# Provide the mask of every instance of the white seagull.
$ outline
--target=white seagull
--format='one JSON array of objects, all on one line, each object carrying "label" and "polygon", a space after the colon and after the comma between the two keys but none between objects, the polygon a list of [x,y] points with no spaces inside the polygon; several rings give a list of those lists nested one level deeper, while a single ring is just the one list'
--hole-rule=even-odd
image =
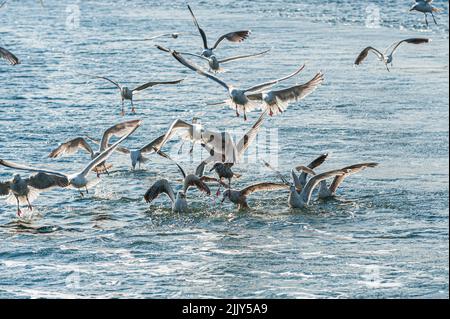
[{"label": "white seagull", "polygon": [[435,18],[434,13],[437,12],[441,11],[441,10],[432,6],[432,4],[433,0],[416,0],[415,4],[411,7],[410,11],[416,11],[424,13],[426,25],[428,26],[429,25],[427,15],[428,13],[432,15],[435,24],[437,25],[437,22]]},{"label": "white seagull", "polygon": [[134,129],[120,139],[110,147],[105,150],[92,160],[89,163],[84,169],[74,174],[67,174],[60,172],[37,168],[35,168],[28,166],[14,163],[0,159],[0,165],[11,168],[17,170],[32,172],[42,173],[50,175],[60,179],[69,186],[79,190],[81,195],[84,196],[82,189],[86,189],[86,193],[88,193],[88,188],[92,185],[87,178],[90,174],[91,170],[101,163],[106,161],[112,154],[120,144],[132,134],[141,124],[141,122],[139,122]]},{"label": "white seagull", "polygon": [[[92,160],[95,158],[109,147],[110,147],[109,142],[113,136],[117,137],[121,137],[127,134],[135,129],[141,122],[140,120],[133,120],[117,124],[107,129],[103,134],[102,140],[99,144],[99,148],[96,153],[84,138],[80,137],[73,139],[62,144],[52,151],[47,157],[56,158],[60,157],[64,155],[70,155],[75,153],[79,150],[83,150],[90,154]],[[93,169],[98,175],[105,172],[108,173],[108,169],[110,169],[113,165],[108,165],[104,162],[96,166]],[[128,150],[119,146],[116,150],[123,153]]]},{"label": "white seagull", "polygon": [[213,50],[217,49],[219,44],[226,39],[231,42],[241,42],[248,38],[251,32],[250,30],[238,31],[228,33],[220,36],[212,48],[209,47],[207,39],[206,34],[203,29],[199,26],[198,22],[190,6],[188,5],[189,10],[193,19],[194,23],[198,30],[202,38],[203,44],[203,50],[201,55],[205,57],[210,57],[214,54]]},{"label": "white seagull", "polygon": [[255,86],[247,89],[238,89],[226,83],[210,73],[205,72],[199,67],[192,63],[187,61],[182,55],[175,51],[170,51],[173,57],[182,64],[192,70],[214,81],[222,86],[228,91],[229,98],[226,102],[231,108],[236,110],[236,115],[240,117],[240,113],[244,113],[244,120],[247,120],[247,112],[260,108],[256,102],[249,99],[248,95],[259,93],[281,82],[289,79],[297,75],[304,69],[304,65],[293,73],[285,77],[261,84]]},{"label": "white seagull", "polygon": [[[227,58],[219,59],[214,55],[207,57],[201,55],[185,52],[177,52],[182,55],[186,55],[196,57],[202,59],[208,63],[210,72],[219,73],[225,71],[221,68],[221,64],[225,64],[233,61],[261,56],[269,52],[271,49],[258,53],[245,55],[235,56]],[[170,53],[170,50],[159,45],[155,45],[159,50]]]},{"label": "white seagull", "polygon": [[131,104],[132,108],[132,113],[136,113],[136,111],[133,102],[133,94],[135,93],[157,85],[173,85],[178,84],[184,80],[184,79],[177,80],[173,81],[154,81],[146,83],[137,87],[133,89],[129,89],[128,87],[120,85],[119,83],[106,77],[93,75],[89,74],[79,73],[79,74],[92,77],[103,79],[110,82],[118,88],[120,92],[122,105],[122,109],[121,113],[123,117],[125,113],[124,108],[124,101],[129,100]]},{"label": "white seagull", "polygon": [[[404,43],[415,44],[419,44],[428,43],[432,40],[425,38],[412,38],[408,39],[396,42],[389,46],[383,53],[376,49],[370,46],[366,48],[360,53],[355,62],[355,65],[359,65],[367,58],[369,51],[375,54],[379,60],[385,64],[387,70],[390,71],[388,64],[392,64],[390,65],[393,66],[393,57],[400,45]],[[388,53],[391,48],[392,49],[388,55]]]}]

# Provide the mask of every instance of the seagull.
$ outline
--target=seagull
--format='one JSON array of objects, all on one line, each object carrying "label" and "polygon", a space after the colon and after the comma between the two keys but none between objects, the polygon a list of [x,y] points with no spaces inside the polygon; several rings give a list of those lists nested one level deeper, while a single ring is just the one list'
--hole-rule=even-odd
[{"label": "seagull", "polygon": [[[95,158],[101,153],[111,146],[108,144],[110,139],[114,136],[117,137],[121,137],[126,134],[135,129],[137,124],[138,126],[141,121],[139,120],[133,120],[117,124],[107,129],[103,134],[102,140],[99,144],[99,148],[97,152],[94,151],[84,138],[80,137],[71,140],[62,144],[52,151],[48,156],[50,158],[56,158],[60,157],[64,155],[70,155],[75,153],[80,149],[85,151],[91,155],[91,159]],[[107,165],[104,161],[98,165],[94,167],[94,171],[99,175],[104,172],[108,173],[108,169],[110,169],[113,165]],[[119,146],[116,150],[123,153],[128,150]]]},{"label": "seagull", "polygon": [[275,172],[286,186],[290,189],[290,193],[288,199],[288,203],[289,207],[296,209],[300,209],[309,206],[312,194],[312,193],[322,180],[337,176],[340,176],[351,173],[350,169],[333,170],[317,175],[314,174],[316,173],[307,167],[303,166],[299,166],[298,169],[306,173],[314,175],[299,192],[296,186],[295,182],[290,182],[286,180],[282,174],[273,168],[270,164],[263,160],[265,166],[269,168]]},{"label": "seagull", "polygon": [[12,53],[6,49],[0,47],[0,58],[5,60],[9,62],[11,66],[12,65],[16,65],[21,63],[19,59]]},{"label": "seagull", "polygon": [[264,108],[269,110],[269,115],[272,116],[277,115],[282,113],[286,110],[288,105],[293,102],[297,102],[303,99],[313,92],[323,83],[324,79],[324,75],[320,72],[319,72],[308,82],[304,84],[293,86],[289,88],[281,90],[275,90],[265,91],[258,93],[247,95],[248,99],[252,101],[263,102]]},{"label": "seagull", "polygon": [[[165,135],[162,135],[152,141],[148,144],[139,149],[130,149],[123,147],[119,147],[115,150],[118,152],[130,156],[132,169],[135,171],[137,164],[140,170],[142,164],[147,163],[149,159],[142,154],[150,154],[154,153],[161,154],[155,150],[162,147],[162,142],[164,139]],[[89,140],[98,145],[102,142],[88,136],[87,137]]]},{"label": "seagull", "polygon": [[[232,169],[236,163],[240,162],[245,153],[256,138],[261,128],[265,118],[266,112],[263,112],[255,123],[245,135],[241,138],[236,145],[232,139],[222,141],[219,151],[209,145],[201,145],[210,152],[210,157],[204,160],[201,165],[205,166],[209,163],[215,161],[216,162],[211,169],[210,172],[215,171],[219,178],[220,185],[223,186],[222,179],[228,179],[228,183],[227,188],[231,189],[231,184],[232,178],[240,178],[242,175],[234,173]],[[217,197],[220,193],[220,186],[217,192]],[[201,174],[203,174],[202,170]]]},{"label": "seagull", "polygon": [[[195,174],[191,174],[187,175],[184,170],[179,164],[175,162],[179,169],[183,177],[183,184],[182,189],[178,191],[176,197],[171,185],[166,179],[162,179],[155,182],[145,194],[144,197],[147,203],[151,203],[155,199],[161,194],[164,193],[168,195],[172,202],[172,211],[176,213],[187,213],[189,212],[187,200],[186,195],[190,187],[195,187],[202,192],[206,193],[209,196],[211,193],[209,188],[203,179]],[[168,160],[171,158],[167,156]]]},{"label": "seagull", "polygon": [[133,130],[121,138],[115,143],[110,147],[105,150],[92,160],[89,163],[84,169],[74,174],[67,174],[55,171],[47,170],[14,163],[0,159],[0,165],[13,169],[31,172],[42,173],[53,176],[55,178],[57,178],[66,185],[79,190],[81,195],[84,196],[82,189],[86,189],[86,193],[88,193],[88,189],[92,184],[87,179],[92,169],[108,159],[120,144],[132,134],[141,124],[141,122],[138,122]]},{"label": "seagull", "polygon": [[[185,52],[177,52],[182,55],[187,55],[199,58],[204,60],[208,63],[210,70],[208,71],[216,73],[224,72],[220,65],[228,63],[233,61],[261,56],[269,52],[270,50],[270,49],[262,52],[253,54],[236,56],[227,58],[220,59],[220,60],[214,55],[207,57],[201,55]],[[159,45],[156,45],[157,48],[162,51],[170,53],[170,50]]]},{"label": "seagull", "polygon": [[236,110],[236,114],[239,118],[240,112],[244,112],[244,120],[247,120],[247,112],[252,110],[258,108],[258,104],[249,99],[247,96],[253,93],[259,93],[262,91],[290,78],[295,76],[303,70],[305,66],[300,67],[297,71],[285,77],[258,85],[247,89],[238,89],[224,82],[215,76],[209,73],[205,72],[199,67],[192,63],[187,61],[182,55],[175,51],[171,50],[170,51],[173,57],[182,64],[188,68],[214,81],[224,87],[228,91],[229,98],[226,102],[231,108]]},{"label": "seagull", "polygon": [[[292,178],[296,187],[297,191],[300,192],[306,186],[308,173],[302,170],[304,166],[299,166],[294,170],[293,168],[291,171]],[[313,170],[318,167],[322,165],[325,162],[329,155],[330,154],[326,153],[321,155],[315,159],[310,163],[307,166],[308,169]],[[295,170],[299,171],[301,172],[300,177],[296,174]]]},{"label": "seagull", "polygon": [[203,50],[201,55],[205,57],[210,57],[214,55],[213,50],[217,49],[218,45],[225,39],[231,42],[237,43],[242,42],[249,37],[251,31],[249,30],[231,32],[224,35],[220,36],[212,48],[209,47],[207,39],[206,34],[203,29],[199,26],[198,22],[190,6],[188,5],[189,10],[193,19],[194,23],[198,30],[202,38],[203,44]]},{"label": "seagull", "polygon": [[325,199],[334,197],[336,195],[336,191],[345,178],[353,174],[355,174],[367,168],[373,168],[378,166],[378,163],[363,163],[354,165],[343,168],[345,170],[350,170],[348,174],[336,176],[329,188],[325,179],[320,182],[319,195],[318,195],[320,199]]},{"label": "seagull", "polygon": [[[429,43],[432,40],[425,38],[412,38],[408,39],[396,42],[391,45],[382,53],[378,50],[372,47],[367,47],[360,53],[355,62],[355,65],[360,65],[367,57],[369,52],[373,52],[377,56],[380,61],[384,63],[388,71],[390,71],[388,65],[389,64],[393,65],[393,57],[400,45],[404,43],[415,44]],[[388,50],[393,48],[389,54],[388,55]]]},{"label": "seagull", "polygon": [[121,96],[122,108],[121,115],[123,116],[125,115],[124,106],[124,101],[128,99],[131,103],[132,109],[132,113],[136,113],[136,111],[133,102],[133,94],[135,93],[157,85],[173,85],[178,84],[184,80],[184,79],[173,81],[155,81],[149,82],[139,86],[133,89],[129,89],[127,86],[122,86],[117,82],[106,77],[80,73],[79,74],[106,80],[113,84],[119,89]]},{"label": "seagull", "polygon": [[21,175],[16,174],[11,181],[4,182],[0,182],[0,196],[8,196],[6,202],[9,204],[17,203],[17,214],[20,218],[23,215],[19,205],[27,205],[29,210],[33,211],[32,202],[39,196],[39,192],[55,187],[61,187],[63,188],[68,186],[65,179],[43,173],[39,173],[27,179],[22,179]]},{"label": "seagull", "polygon": [[245,188],[242,190],[235,190],[229,189],[224,192],[223,196],[222,203],[228,200],[237,205],[239,210],[246,209],[250,209],[247,201],[247,197],[255,192],[270,191],[280,190],[290,188],[286,184],[276,183],[258,183]]},{"label": "seagull", "polygon": [[437,25],[437,22],[434,15],[434,12],[438,12],[441,10],[440,9],[433,7],[432,4],[433,0],[416,0],[414,5],[411,7],[410,12],[412,11],[416,11],[424,13],[426,25],[428,26],[429,25],[427,17],[427,15],[429,12],[432,16],[435,24]]}]

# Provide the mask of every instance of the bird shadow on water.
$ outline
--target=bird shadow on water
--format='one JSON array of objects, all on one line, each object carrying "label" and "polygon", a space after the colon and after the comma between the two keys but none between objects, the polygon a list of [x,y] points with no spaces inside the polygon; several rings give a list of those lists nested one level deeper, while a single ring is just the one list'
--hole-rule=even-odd
[{"label": "bird shadow on water", "polygon": [[5,229],[13,233],[20,234],[28,233],[29,234],[48,234],[57,232],[63,230],[63,228],[59,226],[55,225],[49,225],[35,226],[29,221],[17,219],[6,224],[0,226],[0,228]]}]

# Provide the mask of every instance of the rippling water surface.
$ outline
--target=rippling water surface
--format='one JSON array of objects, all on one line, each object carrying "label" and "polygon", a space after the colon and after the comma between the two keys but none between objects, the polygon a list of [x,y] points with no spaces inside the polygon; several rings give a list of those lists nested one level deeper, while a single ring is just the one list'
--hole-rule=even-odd
[{"label": "rippling water surface", "polygon": [[[303,62],[308,66],[297,81],[305,81],[322,69],[327,82],[304,101],[292,105],[284,115],[269,119],[264,125],[278,136],[279,169],[287,174],[292,166],[304,163],[325,151],[332,155],[322,169],[331,169],[362,161],[379,161],[380,167],[347,179],[335,200],[316,203],[308,210],[294,211],[287,208],[287,193],[281,192],[251,196],[251,211],[239,212],[230,204],[219,205],[219,200],[189,193],[192,214],[171,214],[169,202],[163,197],[149,207],[141,196],[156,179],[165,177],[176,183],[179,177],[176,167],[155,156],[142,170],[130,172],[128,158],[116,154],[111,160],[115,168],[83,199],[76,192],[55,190],[40,195],[34,214],[18,221],[14,207],[0,203],[0,297],[13,298],[66,297],[135,297],[158,298],[203,297],[307,298],[449,298],[448,260],[449,256],[448,233],[448,106],[449,90],[448,1],[433,1],[443,11],[436,16],[440,25],[425,29],[422,14],[408,12],[410,1],[370,1],[304,1],[219,1],[190,2],[211,40],[226,30],[252,28],[252,37],[241,45],[225,44],[219,52],[223,57],[272,48],[268,56],[229,64],[222,78],[245,87],[290,73]],[[161,39],[160,44],[198,53],[201,43],[183,1],[69,1],[46,0],[44,9],[35,1],[10,1],[0,12],[0,46],[9,48],[23,60],[16,68],[0,62],[0,158],[72,172],[80,169],[89,158],[84,154],[53,161],[45,156],[59,143],[77,135],[100,135],[102,130],[119,121],[119,96],[108,84],[75,74],[80,71],[106,75],[131,86],[151,80],[187,77],[181,86],[156,88],[142,93],[137,99],[138,114],[125,119],[142,118],[145,124],[125,143],[136,148],[164,132],[170,122],[178,117],[189,121],[196,115],[211,129],[247,129],[258,116],[253,112],[247,124],[226,107],[205,105],[225,97],[222,88],[180,66],[171,57],[156,50],[151,42],[119,42],[125,38],[148,37],[162,32],[187,31],[179,40]],[[433,38],[430,45],[403,47],[398,54],[390,74],[373,58],[358,69],[351,66],[358,52],[367,45],[384,48],[393,41],[414,36]],[[234,186],[243,187],[254,181],[275,180],[275,175],[250,160],[235,169],[244,176]],[[379,9],[380,27],[368,28],[366,24]],[[79,27],[67,19],[79,6]],[[0,168],[0,180],[10,179],[14,171]],[[191,171],[198,162],[183,161],[183,165]],[[173,141],[169,145],[175,155],[180,143]]]}]

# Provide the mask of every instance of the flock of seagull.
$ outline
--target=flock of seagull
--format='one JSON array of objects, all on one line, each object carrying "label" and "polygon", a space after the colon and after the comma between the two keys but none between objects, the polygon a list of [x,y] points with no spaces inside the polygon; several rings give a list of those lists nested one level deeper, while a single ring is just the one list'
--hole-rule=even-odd
[{"label": "flock of seagull", "polygon": [[[229,133],[210,130],[199,123],[196,117],[190,123],[178,118],[169,127],[167,131],[139,149],[130,149],[122,146],[123,142],[142,125],[142,120],[132,120],[117,124],[105,130],[101,139],[96,139],[88,136],[75,138],[61,144],[49,154],[49,158],[58,158],[65,155],[71,155],[81,150],[89,154],[91,159],[82,170],[74,173],[61,172],[19,164],[0,158],[0,165],[18,171],[23,171],[33,175],[24,178],[17,174],[10,181],[0,182],[0,196],[7,196],[7,204],[17,205],[17,213],[20,218],[23,213],[20,206],[25,205],[32,211],[32,203],[38,196],[40,192],[55,188],[70,188],[78,190],[81,196],[89,193],[89,189],[97,184],[101,175],[108,174],[113,166],[109,161],[112,154],[119,153],[130,157],[132,170],[147,162],[152,154],[160,156],[177,166],[182,176],[182,185],[176,193],[169,180],[160,179],[151,186],[144,196],[146,202],[151,203],[162,194],[166,194],[172,203],[172,211],[179,213],[190,212],[187,197],[189,189],[195,188],[209,196],[212,193],[208,184],[218,184],[217,197],[224,187],[222,203],[227,200],[237,205],[239,209],[249,208],[248,196],[256,192],[266,192],[278,190],[287,190],[288,194],[287,204],[292,208],[303,208],[310,205],[314,190],[318,188],[317,196],[322,199],[334,197],[341,183],[349,176],[370,168],[377,167],[378,163],[361,163],[334,170],[316,173],[317,169],[327,160],[328,154],[321,155],[306,166],[299,166],[292,169],[288,178],[274,168],[268,162],[262,161],[267,168],[271,169],[280,181],[256,183],[240,190],[232,188],[232,182],[242,176],[233,171],[257,136],[267,116],[276,116],[285,112],[289,104],[302,100],[317,89],[324,81],[323,73],[319,72],[309,81],[302,84],[275,90],[274,86],[296,76],[304,70],[304,64],[291,73],[278,79],[246,88],[236,87],[220,79],[217,74],[222,71],[222,64],[243,59],[254,58],[267,54],[269,50],[256,53],[225,58],[218,58],[216,54],[220,45],[226,40],[233,43],[244,42],[252,33],[248,30],[230,32],[219,37],[212,47],[208,43],[206,33],[201,27],[189,4],[189,12],[202,40],[202,50],[200,54],[179,51],[156,45],[159,50],[170,55],[183,66],[206,78],[215,82],[226,90],[227,98],[221,103],[226,104],[246,120],[249,112],[260,110],[261,114],[257,120],[239,141],[235,142]],[[163,146],[176,136],[191,143],[191,153],[195,144],[201,145],[210,155],[197,166],[196,171],[188,175],[183,167],[163,151]],[[125,115],[124,101],[129,100],[134,114],[133,93],[159,85],[178,85],[183,79],[147,82],[133,89],[123,86],[116,81],[104,76],[79,73],[80,75],[107,81],[111,83],[119,90],[122,104],[121,115]],[[383,52],[370,46],[364,49],[357,57],[354,65],[360,65],[371,52],[385,65],[388,71],[394,55],[402,44],[422,44],[431,41],[425,38],[410,38],[393,43]],[[427,13],[431,14],[436,24],[434,13],[439,10],[432,6],[432,0],[420,0],[410,9],[423,12],[428,26]],[[21,64],[19,60],[12,52],[0,47],[0,57],[13,65]],[[207,63],[207,68],[201,67],[186,58],[191,57]],[[166,37],[179,38],[180,33],[158,35],[152,38]],[[213,164],[208,173],[215,173],[217,177],[205,175],[206,166]],[[98,176],[92,180],[87,179],[92,172]],[[116,143],[109,143],[113,137],[117,138]],[[96,152],[91,144],[98,146]],[[329,179],[334,179],[330,184],[326,183]],[[5,2],[0,5],[0,9],[4,6]]]}]

